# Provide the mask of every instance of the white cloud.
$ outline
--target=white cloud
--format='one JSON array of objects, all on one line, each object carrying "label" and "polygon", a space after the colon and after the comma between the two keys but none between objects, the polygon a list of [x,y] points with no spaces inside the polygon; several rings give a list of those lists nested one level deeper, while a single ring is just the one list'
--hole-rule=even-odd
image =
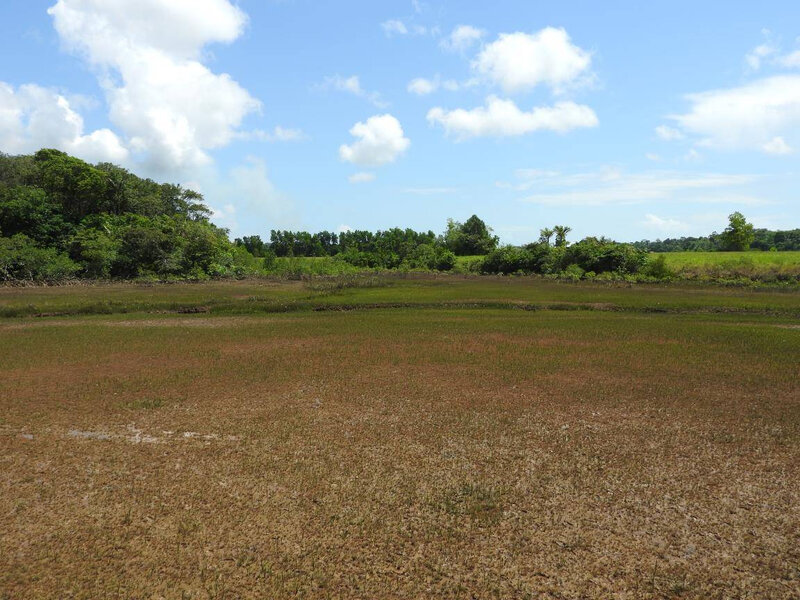
[{"label": "white cloud", "polygon": [[354,75],[346,78],[339,75],[326,77],[324,82],[320,87],[324,89],[333,89],[338,91],[342,91],[350,93],[354,95],[361,96],[365,94],[365,92],[361,86],[359,77]]},{"label": "white cloud", "polygon": [[[203,194],[208,204],[212,209],[212,221],[223,227],[229,228],[234,236],[250,233],[255,229],[290,228],[298,225],[299,221],[294,204],[291,199],[276,189],[269,176],[266,164],[262,159],[255,157],[248,157],[246,161],[222,175],[212,168],[206,168],[198,171],[196,181],[189,182],[186,186]],[[239,215],[246,216],[246,220],[243,224],[238,222]],[[230,203],[228,199],[235,199],[235,205]]]},{"label": "white cloud", "polygon": [[442,81],[438,73],[433,79],[421,78],[417,78],[408,83],[407,90],[411,93],[422,96],[432,94],[441,88],[449,91],[457,91],[461,89],[462,85],[458,82],[454,80],[448,80]]},{"label": "white cloud", "polygon": [[409,92],[418,95],[427,95],[436,91],[439,87],[439,83],[436,79],[432,80],[421,78],[416,78],[409,83],[407,89]]},{"label": "white cloud", "polygon": [[745,55],[745,62],[749,70],[754,72],[760,70],[765,63],[774,66],[781,68],[793,68],[800,67],[800,50],[796,50],[787,54],[781,54],[781,46],[780,41],[776,39],[769,30],[765,29],[762,32],[765,38],[765,42],[757,46]]},{"label": "white cloud", "polygon": [[645,153],[645,158],[651,161],[656,162],[660,162],[662,159],[660,155],[653,153]]},{"label": "white cloud", "polygon": [[781,56],[776,59],[779,65],[786,68],[800,68],[800,49],[783,56]]},{"label": "white cloud", "polygon": [[338,231],[340,233],[350,232],[354,229],[348,225],[344,224],[339,226]]},{"label": "white cloud", "polygon": [[100,129],[87,134],[84,130],[84,120],[72,107],[68,99],[59,93],[34,84],[22,85],[16,90],[9,84],[0,81],[0,148],[7,153],[30,153],[44,147],[57,148],[91,162],[105,161],[123,163],[127,161],[129,153],[115,133],[107,129]]},{"label": "white cloud", "polygon": [[518,33],[501,34],[497,40],[485,46],[472,63],[472,68],[482,77],[495,84],[499,85],[508,93],[527,91],[541,84],[547,85],[556,92],[562,91],[567,87],[580,83],[581,79],[587,77],[591,62],[591,54],[572,43],[566,30],[548,27],[534,34]]},{"label": "white cloud", "polygon": [[781,155],[791,154],[793,150],[785,141],[782,137],[777,136],[763,145],[762,150],[768,154]]},{"label": "white cloud", "polygon": [[745,56],[745,61],[749,69],[753,71],[757,71],[761,68],[762,62],[764,59],[776,53],[778,48],[772,44],[767,42],[756,47]]},{"label": "white cloud", "polygon": [[360,172],[351,175],[348,177],[348,181],[353,184],[367,183],[375,180],[377,176],[373,173],[365,172]]},{"label": "white cloud", "polygon": [[475,44],[480,42],[486,32],[485,31],[469,25],[459,25],[446,37],[440,41],[440,45],[443,49],[453,52],[464,52],[470,48]]},{"label": "white cloud", "polygon": [[63,44],[86,59],[96,71],[108,101],[111,121],[124,133],[127,146],[156,169],[165,170],[209,164],[208,150],[224,146],[234,139],[245,116],[260,109],[260,103],[227,74],[215,74],[199,61],[204,45],[215,42],[230,43],[240,36],[247,21],[245,14],[227,0],[174,0],[167,2],[156,0],[59,0],[48,11]]},{"label": "white cloud", "polygon": [[447,134],[458,140],[489,136],[498,137],[517,136],[541,130],[549,130],[562,133],[581,127],[595,127],[598,123],[597,116],[590,107],[572,102],[559,102],[552,106],[536,107],[528,112],[521,111],[513,101],[491,96],[487,98],[486,107],[478,107],[470,110],[460,109],[449,111],[439,107],[431,109],[427,116],[429,123],[441,125]]},{"label": "white cloud", "polygon": [[757,182],[757,177],[750,175],[736,175],[709,173],[689,173],[662,171],[628,174],[614,168],[607,168],[594,172],[555,176],[541,179],[535,187],[542,192],[526,197],[523,201],[546,205],[563,206],[598,206],[641,203],[666,200],[702,203],[724,202],[732,204],[749,204],[764,203],[759,199],[734,190]]},{"label": "white cloud", "polygon": [[356,75],[351,76],[346,78],[339,75],[325,77],[323,83],[315,87],[321,90],[331,90],[345,92],[367,100],[374,105],[380,108],[385,108],[389,104],[383,101],[379,92],[375,91],[370,92],[364,89],[361,85],[360,78]]},{"label": "white cloud", "polygon": [[[692,105],[688,113],[671,117],[687,132],[701,137],[699,145],[728,150],[749,149],[769,152],[768,148],[774,148],[775,139],[790,136],[796,137],[800,121],[800,75],[780,75],[757,80],[740,87],[710,91],[687,96]],[[792,140],[784,141],[789,146]]]},{"label": "white cloud", "polygon": [[400,20],[396,19],[392,19],[381,23],[381,27],[382,27],[387,36],[391,37],[393,35],[407,35],[409,31],[405,24]]},{"label": "white cloud", "polygon": [[663,140],[667,141],[671,141],[684,139],[684,134],[677,129],[664,125],[659,125],[655,130],[658,137]]},{"label": "white cloud", "polygon": [[393,162],[410,147],[410,140],[405,137],[401,124],[395,117],[389,114],[372,116],[365,122],[358,122],[350,129],[350,134],[358,139],[350,145],[343,144],[338,151],[342,160],[366,167],[375,167]]}]

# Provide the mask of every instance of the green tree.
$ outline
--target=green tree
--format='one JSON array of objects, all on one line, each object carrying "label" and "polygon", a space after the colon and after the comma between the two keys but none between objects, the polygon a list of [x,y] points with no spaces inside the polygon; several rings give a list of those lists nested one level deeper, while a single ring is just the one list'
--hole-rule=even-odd
[{"label": "green tree", "polygon": [[540,235],[539,242],[549,246],[551,242],[551,239],[555,232],[554,229],[548,228],[542,228],[540,231]]},{"label": "green tree", "polygon": [[726,251],[744,251],[748,250],[755,237],[753,225],[747,222],[744,216],[739,212],[735,212],[729,216],[729,225],[721,235],[722,249]]},{"label": "green tree", "polygon": [[444,242],[448,249],[458,256],[471,255],[486,255],[497,247],[499,241],[496,236],[491,235],[491,229],[486,226],[485,222],[473,214],[464,224],[448,219],[448,227],[444,237]]},{"label": "green tree", "polygon": [[554,228],[555,236],[556,234],[555,245],[557,247],[565,247],[567,244],[566,238],[567,234],[571,231],[571,227],[566,226],[555,225]]},{"label": "green tree", "polygon": [[8,187],[0,184],[0,229],[6,237],[19,233],[23,233],[32,239],[36,243],[42,246],[55,246],[61,248],[74,230],[72,225],[64,221],[60,208],[56,203],[52,202],[45,191],[39,188],[23,185]]},{"label": "green tree", "polygon": [[51,149],[45,149],[37,152],[34,157],[38,172],[39,185],[47,192],[49,198],[59,204],[63,213],[69,222],[78,223],[87,215],[106,210],[108,178],[105,173],[83,161],[59,151]]}]

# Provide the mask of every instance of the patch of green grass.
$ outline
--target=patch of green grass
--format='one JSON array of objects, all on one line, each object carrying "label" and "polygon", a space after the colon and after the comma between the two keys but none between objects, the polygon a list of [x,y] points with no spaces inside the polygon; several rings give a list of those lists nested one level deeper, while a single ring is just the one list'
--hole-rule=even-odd
[{"label": "patch of green grass", "polygon": [[665,258],[665,266],[680,278],[718,282],[745,283],[759,282],[793,284],[800,283],[800,251],[772,252],[750,251],[748,252],[675,252],[657,254]]},{"label": "patch of green grass", "polygon": [[598,282],[562,282],[533,277],[471,277],[401,274],[387,275],[351,275],[335,278],[277,282],[255,280],[232,282],[186,283],[154,285],[116,284],[112,285],[20,288],[0,287],[0,317],[107,315],[131,313],[166,314],[210,313],[216,315],[279,313],[318,310],[349,310],[360,308],[441,307],[623,311],[644,312],[680,312],[769,314],[800,317],[800,288],[757,288],[712,286],[691,282],[664,284],[637,284]]},{"label": "patch of green grass", "polygon": [[688,267],[741,264],[763,266],[779,266],[800,267],[800,251],[769,252],[759,251],[749,251],[745,252],[675,252],[657,253],[664,256],[670,268],[677,269]]},{"label": "patch of green grass", "polygon": [[297,278],[315,276],[335,276],[361,273],[363,270],[335,257],[278,257],[267,271],[268,275],[287,278]]}]

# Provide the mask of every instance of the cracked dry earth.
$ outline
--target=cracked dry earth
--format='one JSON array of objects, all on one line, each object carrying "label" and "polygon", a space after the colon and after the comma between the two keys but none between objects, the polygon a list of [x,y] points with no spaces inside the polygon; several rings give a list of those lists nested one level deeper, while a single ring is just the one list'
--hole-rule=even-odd
[{"label": "cracked dry earth", "polygon": [[91,318],[73,318],[69,328],[39,320],[32,329],[0,322],[0,598],[800,598],[800,330],[703,317],[575,312],[399,309],[227,319],[204,316],[160,319],[161,326],[117,326]]}]

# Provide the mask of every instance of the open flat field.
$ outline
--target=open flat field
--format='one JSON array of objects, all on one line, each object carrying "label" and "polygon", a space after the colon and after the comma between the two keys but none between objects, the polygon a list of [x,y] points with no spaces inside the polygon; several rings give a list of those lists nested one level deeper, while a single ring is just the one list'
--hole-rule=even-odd
[{"label": "open flat field", "polygon": [[800,598],[800,293],[796,290],[566,284],[533,278],[357,278],[325,281],[0,288],[0,598]]},{"label": "open flat field", "polygon": [[796,284],[800,279],[800,251],[767,252],[763,251],[749,251],[747,252],[677,252],[661,253],[665,258],[666,264],[679,278],[716,280],[725,279],[747,279],[759,281],[792,281]]},{"label": "open flat field", "polygon": [[729,264],[751,264],[756,266],[777,267],[800,267],[800,251],[767,252],[763,251],[750,251],[746,252],[675,252],[659,253],[664,255],[667,261],[667,265],[673,268],[722,265]]}]

